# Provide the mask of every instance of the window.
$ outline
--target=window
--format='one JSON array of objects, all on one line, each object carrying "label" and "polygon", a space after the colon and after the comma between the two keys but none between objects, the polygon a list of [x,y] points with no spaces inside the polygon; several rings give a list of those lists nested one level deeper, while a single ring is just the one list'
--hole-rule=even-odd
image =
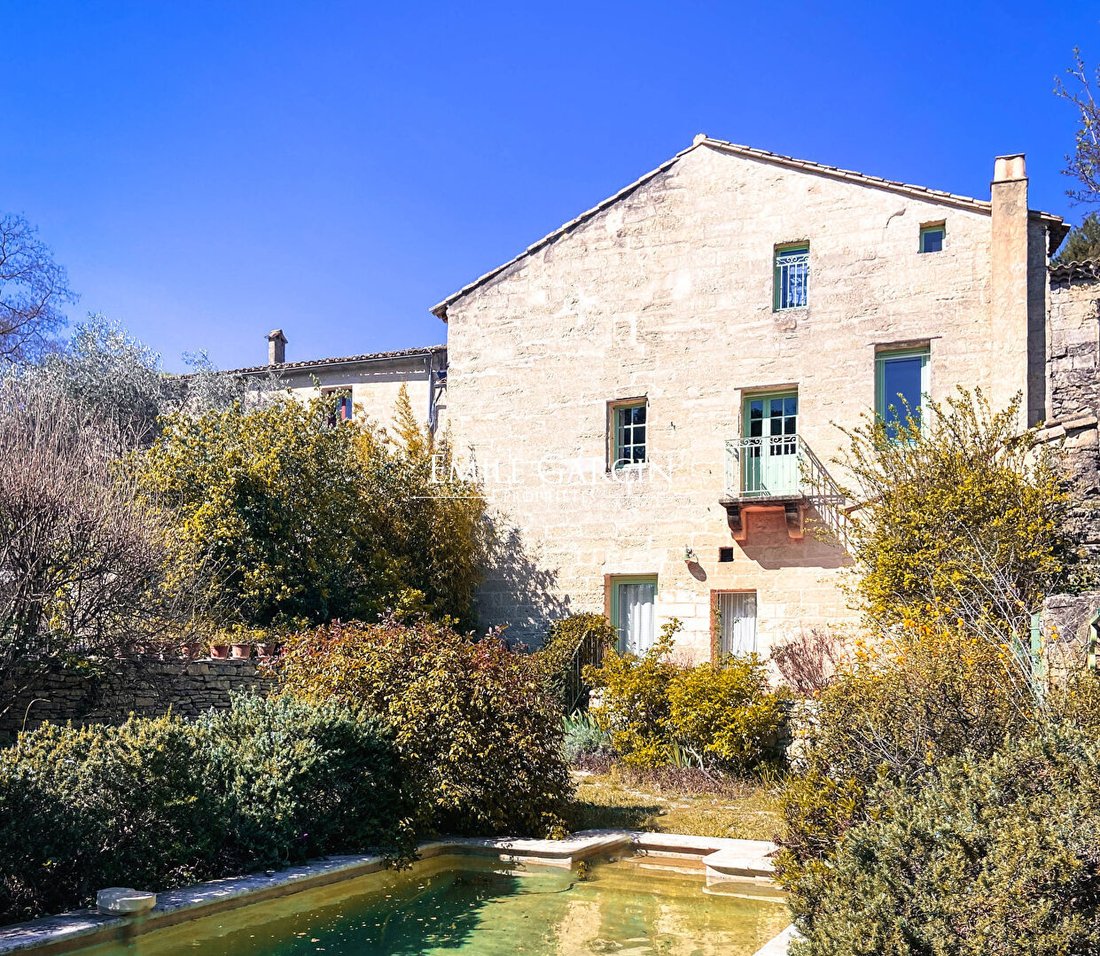
[{"label": "window", "polygon": [[919,253],[925,253],[942,252],[945,238],[945,223],[940,223],[921,225],[920,234]]},{"label": "window", "polygon": [[716,625],[717,635],[716,648],[718,656],[735,655],[746,655],[756,651],[757,595],[755,591],[723,591],[713,593],[714,608],[717,618]]},{"label": "window", "polygon": [[629,466],[644,464],[647,460],[646,426],[647,418],[647,407],[644,400],[612,404],[611,410],[611,423],[613,430],[611,455],[612,467],[618,469]]},{"label": "window", "polygon": [[923,397],[929,393],[929,348],[923,347],[914,349],[882,351],[876,355],[876,412],[886,423],[888,435],[891,439],[897,439],[900,428],[910,417],[916,422],[920,422]]},{"label": "window", "polygon": [[718,548],[718,559],[719,563],[729,563],[734,561],[734,551],[733,547],[727,546],[723,546]]},{"label": "window", "polygon": [[798,492],[800,477],[797,430],[798,412],[798,398],[797,391],[771,394],[754,394],[745,399],[743,415],[743,452],[741,456],[742,495],[763,497],[794,494]]},{"label": "window", "polygon": [[774,279],[773,308],[778,311],[808,306],[809,258],[809,244],[804,244],[776,246],[774,258]]},{"label": "window", "polygon": [[323,396],[332,403],[332,410],[330,414],[330,424],[334,424],[338,421],[348,421],[352,419],[354,407],[351,389],[327,389],[322,392]]},{"label": "window", "polygon": [[657,586],[657,576],[625,576],[611,578],[611,619],[618,632],[618,650],[623,653],[644,654],[655,642],[655,601]]}]

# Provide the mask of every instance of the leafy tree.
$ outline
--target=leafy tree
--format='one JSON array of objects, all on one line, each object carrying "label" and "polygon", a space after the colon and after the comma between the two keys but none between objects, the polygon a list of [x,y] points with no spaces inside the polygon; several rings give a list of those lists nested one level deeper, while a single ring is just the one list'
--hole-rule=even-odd
[{"label": "leafy tree", "polygon": [[360,617],[379,611],[389,578],[386,567],[373,567],[362,557],[383,554],[363,509],[363,479],[353,427],[328,427],[326,404],[320,400],[307,404],[288,399],[247,411],[238,406],[197,416],[177,412],[165,417],[162,432],[138,463],[145,495],[173,516],[179,536],[216,568],[209,601],[247,624],[267,625],[279,621],[299,619],[317,623],[332,619]]},{"label": "leafy tree", "polygon": [[1056,262],[1065,263],[1100,258],[1100,214],[1093,212],[1085,216],[1080,225],[1073,229],[1056,257]]},{"label": "leafy tree", "polygon": [[[1080,188],[1067,191],[1068,196],[1082,202],[1095,202],[1100,200],[1100,105],[1096,101],[1092,87],[1093,74],[1086,66],[1078,48],[1073,50],[1074,64],[1067,72],[1069,83],[1057,77],[1055,83],[1055,94],[1070,103],[1078,115],[1078,127],[1076,132],[1074,153],[1066,157],[1067,166],[1063,173],[1079,181]],[[1100,80],[1100,68],[1094,74]]]},{"label": "leafy tree", "polygon": [[372,501],[370,512],[376,517],[378,536],[386,542],[395,571],[404,585],[405,601],[439,619],[450,618],[461,627],[473,627],[473,600],[484,569],[486,550],[485,504],[477,485],[451,472],[452,453],[446,438],[437,439],[413,412],[406,388],[402,385],[396,406],[395,421],[396,442],[380,441],[378,432],[364,428],[362,443]]},{"label": "leafy tree", "polygon": [[1076,555],[1065,525],[1068,501],[1053,463],[1037,451],[1033,433],[1018,434],[1018,399],[1007,409],[995,412],[981,393],[962,390],[942,404],[927,402],[920,422],[909,414],[897,427],[896,437],[878,416],[848,433],[850,445],[843,461],[855,485],[845,492],[860,504],[849,541],[861,575],[855,587],[873,629],[932,616],[948,622],[962,619],[975,627],[993,627],[999,634],[1025,635],[1031,613],[1066,574]]},{"label": "leafy tree", "polygon": [[448,450],[417,425],[404,395],[399,404],[399,441],[394,442],[363,421],[333,422],[331,401],[325,397],[306,404],[285,396],[247,409],[239,402],[224,410],[215,408],[196,416],[183,410],[162,418],[162,433],[140,460],[145,493],[173,516],[182,540],[218,570],[209,603],[226,609],[239,623],[262,626],[298,621],[319,624],[335,619],[372,619],[385,611],[427,615],[466,624],[472,620],[472,603],[484,559],[483,502],[474,485],[447,477]]},{"label": "leafy tree", "polygon": [[[202,560],[181,560],[181,552],[165,521],[140,498],[132,475],[116,463],[119,435],[99,423],[85,422],[72,402],[18,379],[0,383],[0,681],[14,681],[16,690],[32,687],[46,669],[78,656],[110,658],[120,649],[177,638],[194,616],[203,566]],[[15,696],[0,697],[0,714]]]},{"label": "leafy tree", "polygon": [[66,271],[53,260],[50,250],[37,236],[37,231],[21,215],[0,214],[0,361],[13,362],[34,358],[50,347],[52,335],[66,323],[62,308],[77,299],[68,287]]}]

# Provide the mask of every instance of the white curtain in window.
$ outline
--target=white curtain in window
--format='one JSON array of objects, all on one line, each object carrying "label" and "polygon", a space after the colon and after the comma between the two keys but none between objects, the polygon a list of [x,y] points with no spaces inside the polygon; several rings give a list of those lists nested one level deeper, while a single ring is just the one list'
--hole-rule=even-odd
[{"label": "white curtain in window", "polygon": [[634,654],[644,654],[653,644],[655,637],[655,626],[654,607],[656,586],[652,583],[619,584],[618,594],[619,612],[618,626],[620,650]]},{"label": "white curtain in window", "polygon": [[744,655],[756,651],[756,592],[727,592],[719,594],[719,608],[721,631],[720,651],[724,654]]}]

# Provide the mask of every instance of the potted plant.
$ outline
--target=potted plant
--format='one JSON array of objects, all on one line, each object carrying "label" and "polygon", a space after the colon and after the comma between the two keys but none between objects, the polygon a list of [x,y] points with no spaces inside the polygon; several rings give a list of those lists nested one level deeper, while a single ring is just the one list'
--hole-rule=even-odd
[{"label": "potted plant", "polygon": [[232,659],[242,660],[251,658],[252,648],[253,645],[250,642],[238,640],[233,642],[230,646],[230,655]]},{"label": "potted plant", "polygon": [[279,645],[273,638],[269,638],[264,641],[256,645],[258,656],[262,659],[269,660],[275,658],[278,654]]},{"label": "potted plant", "polygon": [[202,649],[202,645],[200,641],[192,639],[188,639],[180,645],[180,654],[184,659],[191,660],[195,659],[199,657]]},{"label": "potted plant", "polygon": [[214,659],[227,659],[229,656],[230,646],[225,641],[224,637],[220,636],[212,641],[209,647],[210,657]]}]

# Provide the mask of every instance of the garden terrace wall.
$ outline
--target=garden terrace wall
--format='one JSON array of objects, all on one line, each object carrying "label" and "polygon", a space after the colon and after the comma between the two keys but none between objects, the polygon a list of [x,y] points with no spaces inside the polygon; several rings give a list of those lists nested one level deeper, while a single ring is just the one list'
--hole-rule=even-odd
[{"label": "garden terrace wall", "polygon": [[15,700],[0,716],[0,744],[11,742],[21,728],[32,729],[46,722],[103,723],[121,723],[132,713],[142,716],[157,716],[170,711],[183,717],[193,717],[211,708],[226,709],[233,692],[269,693],[276,680],[263,663],[250,660],[192,660],[166,661],[140,659],[105,662],[96,668],[64,669],[57,666],[35,682],[33,690],[16,693],[12,688],[20,686],[18,680],[0,686],[0,701]]}]

